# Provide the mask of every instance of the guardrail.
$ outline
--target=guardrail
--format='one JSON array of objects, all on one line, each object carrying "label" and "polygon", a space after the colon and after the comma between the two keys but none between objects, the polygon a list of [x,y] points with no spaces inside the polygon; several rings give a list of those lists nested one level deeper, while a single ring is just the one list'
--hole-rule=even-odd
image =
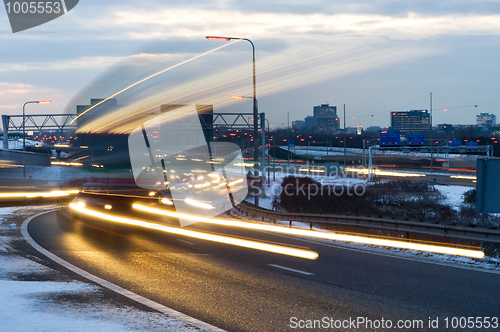
[{"label": "guardrail", "polygon": [[236,209],[247,216],[252,216],[256,218],[264,218],[271,219],[274,223],[278,220],[284,221],[288,221],[291,228],[293,222],[309,223],[311,230],[313,224],[325,224],[347,226],[353,226],[397,231],[411,233],[417,233],[441,236],[453,238],[473,240],[496,243],[500,243],[500,229],[486,226],[459,224],[447,222],[439,222],[428,220],[405,220],[371,216],[322,214],[294,213],[273,211],[257,207],[247,202],[243,202],[236,207]]}]

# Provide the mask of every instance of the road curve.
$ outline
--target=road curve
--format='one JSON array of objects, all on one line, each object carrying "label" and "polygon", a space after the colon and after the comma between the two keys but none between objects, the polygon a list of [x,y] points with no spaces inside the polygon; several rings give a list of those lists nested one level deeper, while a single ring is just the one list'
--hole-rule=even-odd
[{"label": "road curve", "polygon": [[448,331],[443,324],[444,317],[500,317],[500,275],[391,257],[316,243],[262,232],[198,224],[191,228],[303,247],[319,252],[319,259],[312,261],[173,235],[127,227],[120,227],[86,223],[70,218],[66,210],[35,217],[29,225],[28,230],[33,239],[47,250],[76,266],[126,289],[195,318],[229,331],[294,331],[291,317],[304,320],[320,320],[324,317],[344,320],[366,317],[371,320],[391,320],[395,325],[398,320],[422,320],[427,328],[429,318],[440,317],[440,327],[432,331]]}]

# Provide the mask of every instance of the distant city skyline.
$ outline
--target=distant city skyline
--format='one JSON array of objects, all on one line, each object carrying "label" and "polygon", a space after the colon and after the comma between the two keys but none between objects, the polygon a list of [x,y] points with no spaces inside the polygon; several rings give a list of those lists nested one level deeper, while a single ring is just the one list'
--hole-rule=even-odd
[{"label": "distant city skyline", "polygon": [[[433,123],[476,124],[476,116],[481,113],[500,114],[500,99],[497,95],[500,66],[497,59],[500,49],[500,4],[486,0],[473,2],[449,1],[445,3],[393,1],[372,2],[361,0],[340,4],[323,1],[256,1],[249,3],[230,1],[188,2],[134,1],[82,1],[75,9],[58,19],[29,30],[13,34],[5,11],[0,11],[0,82],[0,114],[21,114],[23,103],[29,100],[53,100],[49,105],[28,105],[27,113],[61,113],[82,89],[123,58],[135,54],[167,54],[172,58],[185,59],[222,45],[218,42],[205,40],[206,35],[225,35],[251,38],[256,48],[257,94],[260,109],[275,127],[286,125],[288,111],[291,120],[302,119],[311,114],[313,106],[327,103],[338,106],[339,114],[346,103],[347,127],[390,126],[390,112],[430,108],[429,93],[433,92]],[[236,91],[227,90],[227,94],[251,95],[250,45],[238,43],[225,49],[238,55],[246,66],[241,74],[245,84]],[[220,106],[239,112],[251,112],[251,99]],[[110,95],[96,95],[92,98],[105,98]]]}]

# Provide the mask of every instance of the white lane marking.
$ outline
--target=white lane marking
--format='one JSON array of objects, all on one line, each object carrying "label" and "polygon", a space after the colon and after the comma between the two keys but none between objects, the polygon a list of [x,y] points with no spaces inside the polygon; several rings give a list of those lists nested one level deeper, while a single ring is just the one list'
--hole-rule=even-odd
[{"label": "white lane marking", "polygon": [[203,330],[221,332],[226,332],[221,329],[170,308],[148,299],[96,276],[71,264],[40,246],[31,236],[28,231],[28,225],[33,219],[47,213],[54,212],[54,210],[37,214],[26,219],[21,226],[21,231],[23,236],[29,244],[39,252],[56,263],[89,280],[94,282],[119,294],[142,304],[167,315],[173,318],[186,321]]},{"label": "white lane marking", "polygon": [[306,275],[316,275],[313,273],[307,272],[286,267],[274,264],[267,264],[270,266],[285,270],[301,274]]},{"label": "white lane marking", "polygon": [[177,241],[190,245],[196,245],[194,243],[180,239],[177,239]]}]

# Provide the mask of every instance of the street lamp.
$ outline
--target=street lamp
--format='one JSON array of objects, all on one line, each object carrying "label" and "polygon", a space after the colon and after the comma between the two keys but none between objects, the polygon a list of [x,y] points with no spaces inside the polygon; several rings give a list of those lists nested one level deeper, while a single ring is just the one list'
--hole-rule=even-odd
[{"label": "street lamp", "polygon": [[430,172],[433,173],[433,160],[434,156],[433,153],[434,142],[433,137],[433,131],[432,112],[432,91],[430,94],[430,129],[431,147],[431,153],[430,168]]},{"label": "street lamp", "polygon": [[[260,116],[262,133],[262,139],[261,137],[262,144],[262,148],[261,165],[262,177],[265,177],[266,161],[265,153],[266,151],[266,139],[265,134],[266,136],[265,120],[269,125],[269,120],[265,119],[265,115],[263,112]],[[230,98],[236,99],[253,98],[251,97],[235,95],[231,95]],[[266,196],[266,191],[265,186],[263,186],[262,191],[262,197],[265,198]],[[256,142],[256,136],[254,136],[254,142]],[[268,170],[268,179],[269,177],[269,168]],[[254,125],[255,123],[255,115],[254,117]],[[258,201],[254,204],[258,205]],[[257,147],[258,149],[258,144]]]},{"label": "street lamp", "polygon": [[[253,105],[254,127],[254,164],[257,165],[258,163],[258,138],[257,140],[258,134],[258,109],[256,95],[256,84],[255,61],[255,49],[254,45],[252,41],[246,38],[230,37],[210,36],[206,36],[206,39],[211,40],[227,41],[234,40],[244,40],[249,42],[252,46],[252,53],[253,57],[252,61],[253,67]],[[258,205],[258,196],[255,196],[255,205],[259,206]],[[258,171],[255,169],[255,175],[258,175]]]},{"label": "street lamp", "polygon": [[23,129],[23,177],[27,176],[26,175],[26,171],[25,154],[25,129],[25,106],[30,103],[43,104],[51,103],[51,101],[49,100],[47,100],[43,101],[29,101],[23,104],[23,115],[22,119]]}]

